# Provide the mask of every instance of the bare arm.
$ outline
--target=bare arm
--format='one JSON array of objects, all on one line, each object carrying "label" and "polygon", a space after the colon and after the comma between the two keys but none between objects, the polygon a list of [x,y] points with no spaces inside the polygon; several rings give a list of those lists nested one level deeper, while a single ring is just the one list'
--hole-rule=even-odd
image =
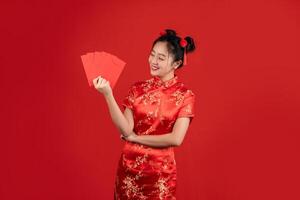
[{"label": "bare arm", "polygon": [[190,118],[186,117],[181,117],[176,120],[172,132],[170,133],[165,134],[161,135],[137,135],[133,134],[129,135],[126,139],[130,141],[146,145],[153,147],[163,147],[176,146],[180,146],[182,143],[189,126],[190,120]]},{"label": "bare arm", "polygon": [[113,122],[119,130],[123,136],[127,137],[128,135],[132,133],[133,129],[133,115],[131,110],[127,108],[125,109],[124,113],[122,113],[113,95],[113,93],[109,83],[107,80],[100,76],[93,79],[93,82],[95,89],[102,93],[105,99]]},{"label": "bare arm", "polygon": [[132,112],[130,109],[126,108],[123,114],[113,95],[113,93],[108,93],[110,94],[104,95],[104,96],[107,103],[110,114],[111,117],[113,122],[120,131],[124,136],[128,136],[133,130],[133,117]]}]

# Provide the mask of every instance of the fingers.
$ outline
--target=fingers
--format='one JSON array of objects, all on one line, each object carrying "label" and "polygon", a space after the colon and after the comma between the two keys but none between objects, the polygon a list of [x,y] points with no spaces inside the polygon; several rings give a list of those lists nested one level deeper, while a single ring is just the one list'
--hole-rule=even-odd
[{"label": "fingers", "polygon": [[96,87],[98,79],[99,78],[95,78],[94,80],[93,78],[93,83],[94,87]]},{"label": "fingers", "polygon": [[101,88],[105,86],[106,84],[110,84],[108,83],[110,82],[100,76],[99,76],[94,79],[93,80],[93,84],[95,88]]},{"label": "fingers", "polygon": [[120,135],[120,137],[122,140],[126,140],[124,136],[122,135]]},{"label": "fingers", "polygon": [[105,86],[107,82],[107,80],[103,79],[99,79],[97,86],[98,88],[102,88],[105,87]]},{"label": "fingers", "polygon": [[96,77],[94,80],[93,78],[93,83],[96,88],[98,84],[101,80],[102,79],[101,76]]},{"label": "fingers", "polygon": [[101,85],[103,81],[103,78],[99,77],[101,78],[98,78],[97,84],[96,87],[99,88],[100,88]]}]

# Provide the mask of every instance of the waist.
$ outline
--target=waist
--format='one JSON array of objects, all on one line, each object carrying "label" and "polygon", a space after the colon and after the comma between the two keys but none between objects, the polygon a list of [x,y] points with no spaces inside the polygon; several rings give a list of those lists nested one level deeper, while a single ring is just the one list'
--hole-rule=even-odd
[{"label": "waist", "polygon": [[174,147],[170,147],[158,148],[152,147],[145,145],[140,144],[127,141],[125,141],[125,144],[123,148],[123,153],[128,154],[135,154],[142,155],[146,154],[156,156],[169,156],[174,157]]}]

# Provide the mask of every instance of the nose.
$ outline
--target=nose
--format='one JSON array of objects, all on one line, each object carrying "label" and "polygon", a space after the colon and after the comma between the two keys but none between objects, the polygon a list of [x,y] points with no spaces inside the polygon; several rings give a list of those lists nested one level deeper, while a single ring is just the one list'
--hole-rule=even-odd
[{"label": "nose", "polygon": [[151,60],[151,64],[157,64],[158,62],[158,57],[153,57]]}]

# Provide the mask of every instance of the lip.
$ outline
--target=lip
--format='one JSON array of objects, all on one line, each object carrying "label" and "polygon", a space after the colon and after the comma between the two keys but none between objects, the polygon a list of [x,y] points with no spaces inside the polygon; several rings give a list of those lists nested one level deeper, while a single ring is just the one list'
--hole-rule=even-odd
[{"label": "lip", "polygon": [[152,64],[151,69],[156,70],[160,68],[157,66],[153,66]]}]

